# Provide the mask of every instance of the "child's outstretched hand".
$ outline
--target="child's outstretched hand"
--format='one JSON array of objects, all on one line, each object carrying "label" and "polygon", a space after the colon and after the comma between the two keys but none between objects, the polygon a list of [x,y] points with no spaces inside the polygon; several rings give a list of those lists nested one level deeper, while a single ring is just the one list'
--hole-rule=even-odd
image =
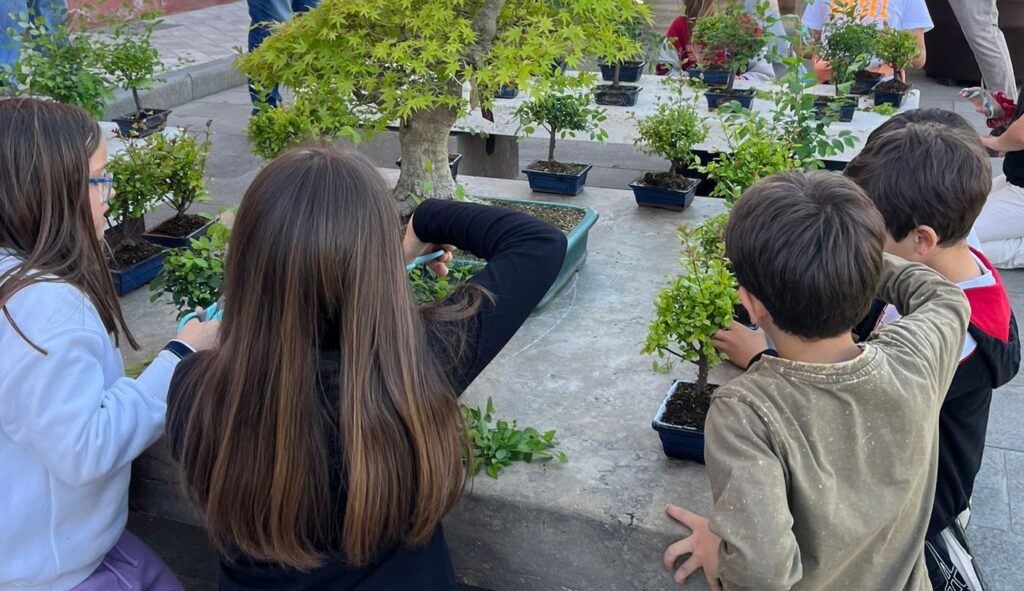
[{"label": "child's outstretched hand", "polygon": [[412,262],[416,257],[440,250],[445,251],[442,256],[426,264],[436,275],[445,276],[448,274],[448,265],[453,259],[452,252],[456,248],[451,245],[440,245],[424,243],[416,235],[413,228],[412,218],[410,217],[403,240],[403,250],[406,264]]},{"label": "child's outstretched hand", "polygon": [[733,364],[742,369],[747,369],[751,361],[755,356],[768,348],[767,339],[762,330],[752,330],[740,323],[734,321],[729,327],[716,332],[712,339],[712,343],[718,351],[726,356]]},{"label": "child's outstretched hand", "polygon": [[[674,543],[667,548],[663,557],[663,564],[668,571],[675,569],[673,578],[676,583],[682,585],[691,574],[702,568],[711,591],[721,591],[718,568],[718,550],[722,540],[708,528],[708,519],[677,506],[669,504],[665,507],[668,515],[691,530],[691,535]],[[687,554],[691,556],[676,570],[675,565],[678,559]]]}]

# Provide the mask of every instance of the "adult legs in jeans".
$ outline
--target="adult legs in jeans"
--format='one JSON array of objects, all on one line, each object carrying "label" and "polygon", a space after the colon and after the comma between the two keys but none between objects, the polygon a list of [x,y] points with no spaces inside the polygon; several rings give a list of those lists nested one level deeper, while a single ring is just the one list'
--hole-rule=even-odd
[{"label": "adult legs in jeans", "polygon": [[[251,21],[251,25],[248,35],[248,51],[251,52],[261,45],[264,40],[271,35],[273,24],[287,21],[293,14],[304,12],[316,6],[318,0],[247,0],[248,9]],[[264,99],[250,81],[249,88],[250,96],[254,106],[258,106],[264,103],[272,107],[277,107],[282,99],[276,84]]]},{"label": "adult legs in jeans", "polygon": [[[65,21],[67,10],[66,0],[0,0],[0,72],[6,71],[14,66],[18,59],[20,52],[20,35],[23,31],[18,25],[21,14],[29,14],[34,18],[42,18],[47,28],[52,29],[58,26]],[[7,34],[8,28],[13,28],[16,33],[12,37]],[[4,78],[0,78],[0,82],[4,82]]]},{"label": "adult legs in jeans", "polygon": [[1003,32],[998,28],[998,12],[995,0],[949,0],[950,5],[962,29],[966,39],[979,65],[986,88],[1005,92],[1011,98],[1017,99],[1017,88],[1010,55]]}]

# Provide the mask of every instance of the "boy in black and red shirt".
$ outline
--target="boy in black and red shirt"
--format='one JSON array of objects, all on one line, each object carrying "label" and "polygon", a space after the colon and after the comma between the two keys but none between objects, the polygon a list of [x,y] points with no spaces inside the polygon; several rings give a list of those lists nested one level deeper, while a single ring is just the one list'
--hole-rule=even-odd
[{"label": "boy in black and red shirt", "polygon": [[[968,245],[968,236],[992,186],[989,160],[971,126],[953,113],[931,110],[896,120],[870,137],[864,149],[848,166],[844,174],[861,185],[883,215],[887,230],[886,251],[929,266],[963,289],[973,311],[958,368],[942,406],[939,419],[939,452],[936,492],[926,539],[926,561],[934,588],[941,591],[981,589],[980,576],[972,560],[964,532],[974,482],[981,465],[993,389],[1005,384],[1017,373],[1021,356],[1016,323],[1000,275],[979,250]],[[742,368],[754,362],[763,354],[771,354],[750,330],[735,324],[715,337],[720,349]],[[877,302],[868,316],[854,331],[863,340],[877,327],[900,317],[894,308]]]}]

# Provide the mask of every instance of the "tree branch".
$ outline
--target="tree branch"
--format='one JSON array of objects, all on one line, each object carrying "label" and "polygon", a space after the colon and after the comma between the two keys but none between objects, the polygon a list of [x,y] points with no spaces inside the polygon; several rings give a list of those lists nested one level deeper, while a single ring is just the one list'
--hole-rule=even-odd
[{"label": "tree branch", "polygon": [[507,0],[485,0],[483,4],[473,17],[472,28],[477,37],[476,43],[468,49],[468,61],[479,70],[484,67],[483,58],[490,50],[497,33],[497,21]]}]

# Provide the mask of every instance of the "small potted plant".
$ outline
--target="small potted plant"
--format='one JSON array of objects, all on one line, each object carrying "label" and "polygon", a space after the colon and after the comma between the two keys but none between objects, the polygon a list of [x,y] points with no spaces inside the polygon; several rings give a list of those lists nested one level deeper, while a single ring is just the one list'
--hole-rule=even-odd
[{"label": "small potted plant", "polygon": [[733,89],[736,72],[747,68],[750,61],[758,56],[768,44],[762,26],[755,17],[745,12],[739,6],[730,6],[726,11],[699,19],[695,25],[692,37],[692,49],[701,72],[701,78],[710,88],[704,93],[710,110],[714,110],[721,104],[735,100],[745,108],[750,108],[755,93],[755,89]]},{"label": "small potted plant", "polygon": [[655,114],[638,120],[636,147],[646,154],[662,156],[670,161],[670,169],[664,172],[649,172],[630,183],[638,205],[664,208],[679,211],[683,210],[692,203],[700,179],[688,178],[682,172],[698,162],[692,150],[693,146],[705,140],[709,129],[692,104],[680,101],[676,103],[660,103]]},{"label": "small potted plant", "polygon": [[833,73],[834,84],[853,83],[849,93],[857,95],[866,95],[881,78],[881,73],[870,72],[865,69],[870,62],[875,50],[879,31],[874,23],[865,22],[852,12],[855,7],[851,5],[850,12],[826,24],[822,36],[822,41],[815,47],[815,52],[819,57],[828,62]]},{"label": "small potted plant", "polygon": [[145,230],[144,214],[154,203],[165,186],[161,172],[162,166],[150,150],[149,141],[145,140],[128,142],[123,151],[107,161],[107,170],[113,178],[113,192],[109,200],[107,217],[111,230],[107,236],[109,266],[118,295],[123,295],[149,282],[159,274],[165,252],[163,248],[144,239],[142,235]]},{"label": "small potted plant", "polygon": [[207,308],[220,298],[224,272],[224,266],[230,235],[230,228],[219,222],[213,222],[205,235],[191,240],[188,248],[173,250],[168,254],[163,262],[162,271],[149,288],[154,292],[150,299],[154,303],[166,294],[170,296],[172,305],[177,309],[179,319],[197,307]]},{"label": "small potted plant", "polygon": [[749,111],[729,113],[722,122],[728,150],[718,153],[710,162],[698,168],[715,184],[709,196],[723,198],[728,206],[734,204],[748,188],[761,179],[776,173],[802,168],[806,165],[795,153],[790,140],[763,117]]},{"label": "small potted plant", "polygon": [[[102,67],[104,48],[81,20],[80,13],[72,11],[68,21],[51,26],[41,17],[23,19],[18,25],[24,29],[19,59],[13,66],[10,76],[26,95],[49,97],[58,102],[75,105],[85,109],[98,119],[102,117],[107,103],[113,96],[111,83]],[[8,78],[8,74],[0,67],[0,80]],[[69,32],[72,28],[76,31],[73,35]]]},{"label": "small potted plant", "polygon": [[882,61],[891,67],[895,76],[890,80],[880,83],[874,87],[874,105],[889,104],[897,108],[901,106],[911,87],[903,81],[905,70],[911,66],[914,60],[920,53],[915,34],[910,31],[900,30],[885,26],[879,33],[875,53]]},{"label": "small potted plant", "polygon": [[605,120],[605,110],[591,106],[589,95],[563,94],[550,94],[522,104],[513,114],[520,124],[517,134],[531,135],[538,126],[547,131],[549,138],[547,160],[533,162],[522,170],[528,177],[530,188],[534,191],[576,196],[583,190],[587,175],[592,166],[588,164],[564,163],[555,160],[556,138],[575,137],[577,132],[587,132],[592,141],[603,141],[608,135],[599,125]]},{"label": "small potted plant", "polygon": [[[684,268],[684,273],[672,279],[671,283],[659,293],[655,302],[655,319],[651,322],[643,353],[656,355],[663,360],[667,354],[697,364],[697,381],[676,380],[671,386],[652,423],[653,428],[659,433],[666,455],[703,463],[704,439],[703,427],[711,396],[717,385],[709,383],[710,370],[722,360],[712,343],[712,336],[721,328],[733,322],[734,307],[739,301],[734,279],[717,242],[708,239],[714,232],[682,228],[679,234],[684,247],[680,261]],[[667,367],[655,361],[655,369]]]},{"label": "small potted plant", "polygon": [[124,137],[145,137],[165,127],[170,110],[143,108],[139,92],[150,89],[166,69],[152,40],[153,31],[160,23],[155,10],[141,14],[137,20],[124,17],[113,21],[109,42],[105,48],[104,66],[109,76],[121,87],[131,92],[136,111],[112,119],[119,125],[120,134]]},{"label": "small potted plant", "polygon": [[191,240],[204,234],[213,222],[207,217],[187,213],[193,203],[208,201],[204,178],[210,144],[210,126],[212,122],[208,121],[202,136],[190,134],[187,130],[173,137],[166,137],[162,134],[156,134],[148,145],[154,162],[160,166],[162,185],[157,198],[175,210],[175,215],[144,234],[144,238],[158,245],[173,248],[182,248],[188,246]]},{"label": "small potted plant", "polygon": [[629,107],[636,105],[641,87],[622,82],[637,82],[640,78],[646,62],[642,59],[635,59],[643,54],[643,49],[640,44],[641,31],[645,21],[645,15],[638,14],[630,21],[618,27],[619,37],[623,44],[614,55],[608,55],[598,60],[603,80],[611,83],[594,86],[595,102],[600,105]]},{"label": "small potted plant", "polygon": [[275,108],[263,108],[251,116],[246,127],[246,134],[250,142],[252,153],[270,161],[287,148],[319,137],[320,133],[313,125],[310,118],[300,113],[297,106],[285,105]]}]

